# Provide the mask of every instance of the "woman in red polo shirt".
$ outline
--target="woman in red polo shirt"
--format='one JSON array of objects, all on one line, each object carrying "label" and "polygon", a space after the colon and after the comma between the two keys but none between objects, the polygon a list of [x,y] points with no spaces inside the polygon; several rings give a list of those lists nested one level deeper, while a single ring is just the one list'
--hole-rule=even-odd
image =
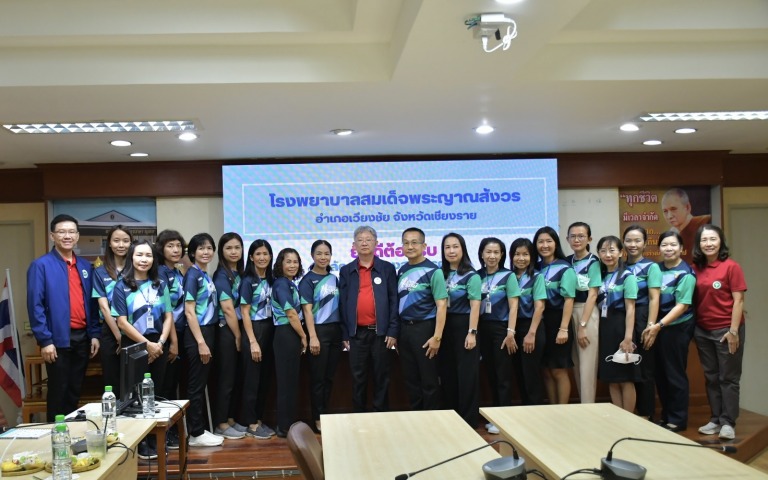
[{"label": "woman in red polo shirt", "polygon": [[711,410],[710,422],[698,429],[700,433],[708,435],[718,434],[721,439],[732,440],[735,436],[734,426],[739,413],[739,392],[742,367],[744,335],[745,331],[743,310],[744,294],[747,288],[743,272],[739,264],[729,258],[729,251],[722,228],[707,223],[698,229],[693,249],[693,259],[696,276],[696,327],[694,336],[705,377],[707,394]]}]

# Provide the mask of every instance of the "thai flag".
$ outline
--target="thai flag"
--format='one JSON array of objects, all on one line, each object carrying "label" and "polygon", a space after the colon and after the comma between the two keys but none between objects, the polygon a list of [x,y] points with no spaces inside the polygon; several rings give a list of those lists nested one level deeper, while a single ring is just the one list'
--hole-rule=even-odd
[{"label": "thai flag", "polygon": [[13,309],[9,278],[7,273],[0,301],[0,384],[9,397],[13,400],[17,407],[22,407],[23,378],[21,371],[21,358],[18,337],[13,316]]}]

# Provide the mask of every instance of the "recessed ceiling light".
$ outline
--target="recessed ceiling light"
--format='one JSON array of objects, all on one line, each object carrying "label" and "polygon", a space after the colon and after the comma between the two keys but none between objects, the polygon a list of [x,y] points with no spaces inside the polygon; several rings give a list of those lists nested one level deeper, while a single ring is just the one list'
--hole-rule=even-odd
[{"label": "recessed ceiling light", "polygon": [[153,120],[149,121],[116,121],[105,122],[101,121],[58,123],[12,124],[5,124],[2,126],[13,133],[46,134],[89,133],[147,132],[178,131],[196,130],[194,122],[190,120]]},{"label": "recessed ceiling light", "polygon": [[124,147],[131,146],[133,142],[122,140],[114,140],[109,143],[113,146],[120,147]]},{"label": "recessed ceiling light", "polygon": [[730,112],[683,112],[661,113],[650,113],[640,116],[640,119],[644,121],[709,121],[718,120],[722,121],[737,120],[768,120],[768,111],[732,111]]},{"label": "recessed ceiling light", "polygon": [[197,139],[198,135],[192,132],[185,132],[178,135],[178,138],[183,141],[193,141]]},{"label": "recessed ceiling light", "polygon": [[492,133],[494,131],[494,127],[490,125],[482,125],[477,127],[476,126],[475,131],[476,133],[484,135]]},{"label": "recessed ceiling light", "polygon": [[639,130],[638,126],[632,123],[626,123],[620,126],[620,130],[626,132],[634,132]]},{"label": "recessed ceiling light", "polygon": [[131,157],[147,157],[150,155],[147,153],[139,152],[135,152],[130,154]]},{"label": "recessed ceiling light", "polygon": [[654,146],[661,145],[662,143],[662,141],[658,140],[647,140],[643,142],[643,145],[650,146]]},{"label": "recessed ceiling light", "polygon": [[334,129],[330,131],[335,135],[340,136],[348,136],[355,132],[351,129]]},{"label": "recessed ceiling light", "polygon": [[524,0],[496,0],[496,3],[508,5],[511,4],[520,3]]},{"label": "recessed ceiling light", "polygon": [[684,128],[680,128],[675,130],[675,133],[682,134],[687,134],[694,133],[698,130],[696,128],[686,127]]}]

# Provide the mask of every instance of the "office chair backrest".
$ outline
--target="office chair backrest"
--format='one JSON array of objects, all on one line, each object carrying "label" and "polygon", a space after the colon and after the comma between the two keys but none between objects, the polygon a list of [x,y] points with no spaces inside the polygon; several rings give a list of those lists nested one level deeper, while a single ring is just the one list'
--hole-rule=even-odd
[{"label": "office chair backrest", "polygon": [[306,423],[302,422],[296,422],[290,428],[287,435],[288,446],[302,473],[307,480],[324,480],[324,474],[322,452],[322,447],[314,433]]}]

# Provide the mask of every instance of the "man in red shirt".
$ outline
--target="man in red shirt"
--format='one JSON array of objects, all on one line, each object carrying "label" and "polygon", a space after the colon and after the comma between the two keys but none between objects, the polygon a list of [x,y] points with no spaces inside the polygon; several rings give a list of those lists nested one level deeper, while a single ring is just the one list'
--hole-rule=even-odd
[{"label": "man in red shirt", "polygon": [[391,349],[396,346],[399,333],[397,286],[396,272],[393,265],[373,255],[377,244],[376,230],[369,226],[361,226],[356,229],[353,237],[358,259],[342,267],[339,280],[341,321],[344,346],[349,350],[351,371],[353,382],[353,407],[356,412],[366,411],[368,380],[368,373],[372,366],[374,387],[373,410],[378,411],[388,411],[388,398]]}]

